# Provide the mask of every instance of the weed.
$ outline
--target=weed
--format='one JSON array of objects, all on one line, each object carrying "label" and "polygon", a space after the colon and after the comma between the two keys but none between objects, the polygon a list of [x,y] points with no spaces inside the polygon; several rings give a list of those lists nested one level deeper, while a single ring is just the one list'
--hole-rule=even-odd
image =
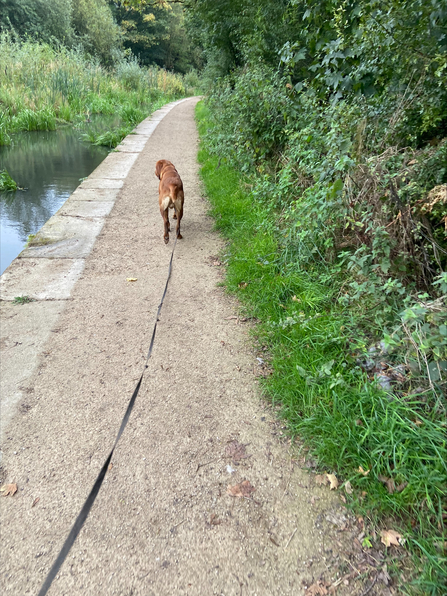
[{"label": "weed", "polygon": [[17,191],[19,187],[18,187],[17,183],[13,180],[5,168],[0,171],[0,191],[13,192]]},{"label": "weed", "polygon": [[26,295],[24,296],[19,296],[14,298],[13,303],[19,305],[27,304],[28,303],[33,302],[36,300]]},{"label": "weed", "polygon": [[55,241],[49,238],[43,237],[42,237],[37,234],[30,234],[27,239],[26,247],[30,247],[45,246],[54,242]]}]

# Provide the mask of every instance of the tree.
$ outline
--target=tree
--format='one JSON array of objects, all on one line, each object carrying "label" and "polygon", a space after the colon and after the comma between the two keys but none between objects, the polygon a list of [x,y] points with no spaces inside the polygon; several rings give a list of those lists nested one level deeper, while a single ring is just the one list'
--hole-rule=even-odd
[{"label": "tree", "polygon": [[0,0],[0,25],[1,29],[15,32],[20,37],[29,36],[47,43],[57,43],[69,46],[74,42],[74,33],[72,25],[72,0],[53,0],[49,2],[45,0]]},{"label": "tree", "polygon": [[180,3],[162,2],[155,2],[139,3],[138,10],[133,7],[126,6],[123,2],[112,5],[113,13],[122,30],[124,47],[131,51],[143,65],[156,64],[169,70],[185,73],[192,67],[197,67],[199,58],[197,54],[193,49],[186,30],[184,10]]},{"label": "tree", "polygon": [[111,9],[106,0],[73,0],[73,26],[76,34],[87,52],[94,56],[98,56],[101,62],[105,65],[111,65],[114,61],[115,57],[114,55],[121,45],[121,35],[120,30],[113,17]]}]

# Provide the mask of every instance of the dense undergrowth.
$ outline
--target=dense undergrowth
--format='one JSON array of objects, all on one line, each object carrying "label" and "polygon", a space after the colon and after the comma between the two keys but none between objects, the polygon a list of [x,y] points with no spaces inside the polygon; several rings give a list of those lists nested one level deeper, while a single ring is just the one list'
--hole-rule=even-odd
[{"label": "dense undergrowth", "polygon": [[10,144],[14,133],[22,131],[53,130],[60,124],[87,122],[93,114],[115,115],[121,122],[114,129],[100,135],[85,135],[86,140],[111,147],[115,146],[142,120],[159,107],[170,101],[193,93],[192,83],[197,81],[179,75],[175,75],[157,67],[141,68],[135,59],[122,61],[112,71],[108,71],[93,59],[86,57],[83,53],[64,48],[56,49],[46,44],[33,41],[13,41],[5,33],[0,36],[0,145]]},{"label": "dense undergrowth", "polygon": [[[239,297],[250,316],[259,320],[255,336],[270,356],[271,373],[263,383],[266,396],[281,407],[281,414],[288,422],[291,434],[305,441],[318,457],[320,468],[335,473],[354,490],[345,492],[349,504],[367,520],[368,535],[363,547],[380,540],[380,530],[397,529],[405,539],[405,547],[416,556],[411,582],[400,586],[403,591],[442,595],[447,578],[446,528],[447,449],[446,445],[447,333],[446,214],[447,140],[424,144],[391,137],[378,126],[366,135],[364,118],[373,107],[363,100],[323,102],[311,91],[299,93],[272,69],[257,65],[225,78],[211,93],[206,106],[200,103],[197,112],[202,141],[202,174],[217,226],[229,240],[224,257],[227,267],[227,288]],[[401,571],[397,565],[394,573],[398,583]]]}]

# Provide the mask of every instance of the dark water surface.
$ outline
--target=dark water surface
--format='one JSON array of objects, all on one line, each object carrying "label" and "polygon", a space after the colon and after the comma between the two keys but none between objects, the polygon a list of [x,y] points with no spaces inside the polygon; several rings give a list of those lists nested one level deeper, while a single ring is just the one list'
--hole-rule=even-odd
[{"label": "dark water surface", "polygon": [[81,131],[70,126],[53,131],[22,133],[13,136],[13,145],[0,148],[0,169],[5,168],[18,185],[27,189],[13,193],[0,192],[0,275],[23,248],[29,235],[37,232],[43,225],[63,204],[80,183],[80,179],[88,176],[103,160],[107,155],[109,150],[103,147],[97,147],[80,140]]}]

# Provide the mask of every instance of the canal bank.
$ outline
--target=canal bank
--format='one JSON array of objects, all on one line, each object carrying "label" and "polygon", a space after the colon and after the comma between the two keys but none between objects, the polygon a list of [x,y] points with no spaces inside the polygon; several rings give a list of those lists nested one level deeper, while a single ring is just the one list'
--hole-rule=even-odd
[{"label": "canal bank", "polygon": [[[193,98],[172,107],[160,122],[146,121],[123,144],[124,150],[110,155],[36,237],[39,242],[22,253],[2,281],[3,350],[10,363],[6,376],[11,385],[1,392],[10,415],[4,427],[1,483],[18,485],[15,495],[2,498],[1,585],[3,594],[37,594],[111,448],[126,406],[142,373],[156,313],[165,285],[173,244],[164,245],[154,165],[160,157],[173,161],[183,180],[186,201],[181,235],[174,254],[172,276],[158,325],[155,346],[132,415],[117,448],[94,507],[49,593],[77,595],[207,595],[212,594],[305,595],[306,586],[338,586],[338,594],[353,593],[342,585],[341,569],[347,559],[357,565],[351,545],[360,532],[330,488],[316,485],[303,460],[291,446],[271,408],[260,400],[257,380],[258,362],[248,340],[248,322],[237,317],[237,306],[218,285],[222,280],[219,256],[225,244],[214,231],[201,190],[196,159],[198,146]],[[16,295],[35,296],[36,302],[13,304]]]},{"label": "canal bank", "polygon": [[[21,388],[36,369],[41,351],[64,308],[64,301],[69,300],[74,286],[84,268],[85,260],[92,250],[94,243],[114,205],[126,177],[151,135],[162,120],[173,108],[185,100],[170,103],[158,110],[136,127],[132,134],[124,139],[79,186],[56,213],[42,227],[29,244],[0,276],[0,299],[6,312],[2,312],[1,342],[3,354],[1,360],[1,402],[0,435],[12,417],[23,394]],[[34,302],[25,309],[17,308],[16,303],[11,310],[7,305],[23,297]]]}]

